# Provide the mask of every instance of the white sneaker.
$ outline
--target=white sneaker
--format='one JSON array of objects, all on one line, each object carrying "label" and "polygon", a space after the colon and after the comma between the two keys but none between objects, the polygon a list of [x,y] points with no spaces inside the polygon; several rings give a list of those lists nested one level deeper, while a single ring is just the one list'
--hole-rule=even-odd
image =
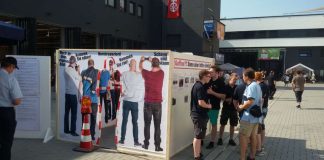
[{"label": "white sneaker", "polygon": [[265,151],[261,150],[262,151],[257,151],[256,156],[264,156],[266,154]]}]

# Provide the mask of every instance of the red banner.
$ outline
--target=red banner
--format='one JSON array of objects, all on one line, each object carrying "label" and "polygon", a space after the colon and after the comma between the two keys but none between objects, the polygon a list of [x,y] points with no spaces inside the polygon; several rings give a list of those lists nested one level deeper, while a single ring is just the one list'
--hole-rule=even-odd
[{"label": "red banner", "polygon": [[172,19],[179,18],[180,16],[180,0],[168,0],[168,7],[167,18]]}]

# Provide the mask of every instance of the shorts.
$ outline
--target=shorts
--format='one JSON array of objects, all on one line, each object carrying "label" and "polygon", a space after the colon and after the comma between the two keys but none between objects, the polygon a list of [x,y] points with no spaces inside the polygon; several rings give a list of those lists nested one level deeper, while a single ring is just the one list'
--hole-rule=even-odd
[{"label": "shorts", "polygon": [[228,119],[230,120],[230,125],[233,126],[237,126],[238,122],[238,115],[236,110],[226,110],[222,109],[220,120],[220,124],[223,125],[227,125]]},{"label": "shorts", "polygon": [[253,134],[254,135],[256,135],[258,130],[258,125],[260,124],[256,123],[250,123],[246,121],[242,121],[241,119],[240,124],[240,128],[239,133],[243,135],[244,136],[249,137]]},{"label": "shorts", "polygon": [[216,125],[217,123],[219,113],[219,109],[217,110],[212,109],[208,111],[208,116],[212,125]]},{"label": "shorts", "polygon": [[208,121],[208,119],[206,119],[199,117],[191,117],[194,125],[194,134],[196,139],[204,139],[206,134],[207,125]]}]

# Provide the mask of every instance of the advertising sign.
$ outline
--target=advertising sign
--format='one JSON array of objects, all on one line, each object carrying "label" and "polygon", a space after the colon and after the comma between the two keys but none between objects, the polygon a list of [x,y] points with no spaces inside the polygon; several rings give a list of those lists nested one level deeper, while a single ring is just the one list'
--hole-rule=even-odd
[{"label": "advertising sign", "polygon": [[259,49],[258,58],[258,60],[279,60],[280,52],[280,48],[262,48],[264,49]]},{"label": "advertising sign", "polygon": [[[169,63],[170,59],[168,51],[104,50],[58,50],[59,63],[58,74],[58,101],[59,113],[58,120],[59,126],[58,130],[59,138],[61,139],[79,142],[80,138],[82,122],[82,118],[80,110],[80,97],[87,95],[91,98],[91,110],[90,129],[92,141],[97,142],[100,138],[100,127],[116,125],[115,141],[117,142],[117,148],[123,148],[145,152],[149,152],[159,154],[165,156],[166,152],[168,104]],[[76,109],[72,109],[73,103],[77,103]],[[76,96],[72,95],[74,89]],[[72,97],[76,97],[74,102]],[[100,111],[100,105],[102,110]]]}]

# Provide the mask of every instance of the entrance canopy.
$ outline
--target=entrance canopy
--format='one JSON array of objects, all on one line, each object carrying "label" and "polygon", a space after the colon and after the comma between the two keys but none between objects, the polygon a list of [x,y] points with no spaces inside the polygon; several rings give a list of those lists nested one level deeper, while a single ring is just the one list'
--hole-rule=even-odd
[{"label": "entrance canopy", "polygon": [[312,75],[314,72],[315,71],[311,68],[306,66],[301,63],[299,63],[295,65],[287,69],[286,68],[286,73],[292,73],[298,70],[300,70],[304,72],[305,73],[309,73],[307,74]]},{"label": "entrance canopy", "polygon": [[0,21],[0,42],[3,43],[11,43],[13,41],[23,40],[24,38],[24,29],[11,24]]},{"label": "entrance canopy", "polygon": [[232,71],[238,68],[241,68],[237,66],[230,63],[226,63],[219,66],[222,70],[228,71]]}]

